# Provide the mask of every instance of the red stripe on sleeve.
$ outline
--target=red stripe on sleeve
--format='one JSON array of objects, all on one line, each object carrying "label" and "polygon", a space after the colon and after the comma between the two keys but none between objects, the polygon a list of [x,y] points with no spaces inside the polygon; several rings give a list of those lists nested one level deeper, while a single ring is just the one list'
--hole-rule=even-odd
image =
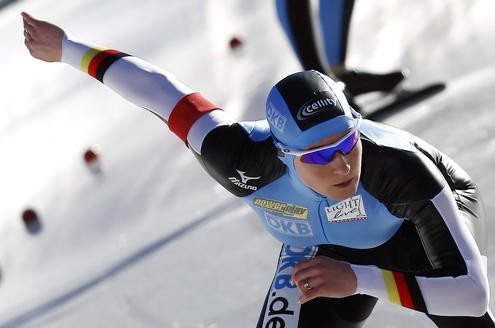
[{"label": "red stripe on sleeve", "polygon": [[411,297],[408,285],[407,284],[405,278],[403,274],[399,272],[393,272],[394,279],[398,290],[400,299],[402,306],[409,308],[414,309],[414,304]]},{"label": "red stripe on sleeve", "polygon": [[187,145],[187,136],[190,129],[195,122],[204,114],[215,109],[219,108],[205,98],[199,93],[193,93],[183,97],[175,106],[169,117],[168,123],[169,129],[177,135]]},{"label": "red stripe on sleeve", "polygon": [[117,53],[120,51],[109,49],[101,52],[92,58],[88,66],[88,74],[95,78],[98,70],[99,65],[103,62],[103,60],[109,56],[110,55]]}]

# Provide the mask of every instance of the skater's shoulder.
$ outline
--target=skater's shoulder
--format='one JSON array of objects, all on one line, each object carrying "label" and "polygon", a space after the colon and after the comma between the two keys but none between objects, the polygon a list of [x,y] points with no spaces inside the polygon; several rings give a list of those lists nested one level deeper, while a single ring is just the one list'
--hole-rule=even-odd
[{"label": "skater's shoulder", "polygon": [[249,134],[251,139],[255,141],[258,141],[265,140],[269,137],[271,137],[270,128],[266,119],[262,119],[264,120],[249,121],[245,121],[239,122],[239,125]]},{"label": "skater's shoulder", "polygon": [[361,124],[360,127],[361,138],[376,145],[395,148],[411,151],[415,151],[416,150],[413,143],[414,137],[412,134],[406,131],[384,123],[364,119]]}]

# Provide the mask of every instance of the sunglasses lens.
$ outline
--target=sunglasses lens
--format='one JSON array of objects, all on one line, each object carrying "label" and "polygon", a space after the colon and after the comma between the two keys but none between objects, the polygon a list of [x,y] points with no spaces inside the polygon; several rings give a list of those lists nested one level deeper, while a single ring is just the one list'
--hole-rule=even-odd
[{"label": "sunglasses lens", "polygon": [[309,153],[305,154],[301,156],[301,162],[309,164],[321,164],[319,165],[328,164],[332,160],[336,152],[339,151],[344,154],[348,154],[352,150],[358,139],[358,131],[356,131],[343,140],[336,146]]},{"label": "sunglasses lens", "polygon": [[334,155],[336,151],[334,147],[330,148],[302,155],[300,160],[304,163],[311,164],[327,164],[330,162]]}]

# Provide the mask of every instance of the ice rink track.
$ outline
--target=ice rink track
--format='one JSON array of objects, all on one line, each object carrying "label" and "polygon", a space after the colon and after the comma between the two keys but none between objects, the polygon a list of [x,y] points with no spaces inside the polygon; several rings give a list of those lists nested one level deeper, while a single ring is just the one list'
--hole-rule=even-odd
[{"label": "ice rink track", "polygon": [[[21,0],[0,9],[0,39],[2,43],[0,73],[0,327],[142,327],[195,328],[254,327],[272,276],[280,245],[267,234],[247,207],[219,187],[204,173],[188,151],[160,120],[123,100],[97,82],[63,64],[46,64],[31,58],[23,45],[21,10],[60,25],[83,40],[126,51],[166,69],[241,120],[263,118],[265,96],[275,81],[300,68],[276,19],[274,3],[267,0],[189,0],[97,1]],[[388,117],[384,121],[415,133],[439,147],[463,166],[479,185],[484,197],[488,219],[489,251],[488,266],[492,295],[495,290],[495,222],[495,177],[494,104],[495,66],[495,3],[490,0],[457,1],[439,0],[402,1],[398,0],[357,1],[353,16],[347,65],[378,72],[407,67],[411,70],[407,83],[413,87],[424,82],[445,81],[448,89],[429,100]],[[380,301],[365,327],[433,327],[423,316]],[[89,171],[81,157],[91,145],[99,145],[101,173]],[[41,223],[38,233],[27,232],[20,215],[27,207],[35,209]],[[240,36],[245,43],[235,52],[228,46],[232,36]]]}]

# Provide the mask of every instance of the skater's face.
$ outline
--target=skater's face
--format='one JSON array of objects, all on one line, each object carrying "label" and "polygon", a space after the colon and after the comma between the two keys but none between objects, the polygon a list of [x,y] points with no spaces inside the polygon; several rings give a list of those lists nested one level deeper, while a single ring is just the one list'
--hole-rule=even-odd
[{"label": "skater's face", "polygon": [[[336,200],[342,200],[355,195],[360,177],[362,148],[361,142],[358,135],[354,145],[347,154],[338,150],[327,164],[313,164],[306,161],[300,156],[296,156],[294,160],[295,168],[300,178],[308,187],[321,194]],[[307,149],[314,149],[338,142],[349,135],[350,130],[347,130],[327,137],[305,148]]]}]

